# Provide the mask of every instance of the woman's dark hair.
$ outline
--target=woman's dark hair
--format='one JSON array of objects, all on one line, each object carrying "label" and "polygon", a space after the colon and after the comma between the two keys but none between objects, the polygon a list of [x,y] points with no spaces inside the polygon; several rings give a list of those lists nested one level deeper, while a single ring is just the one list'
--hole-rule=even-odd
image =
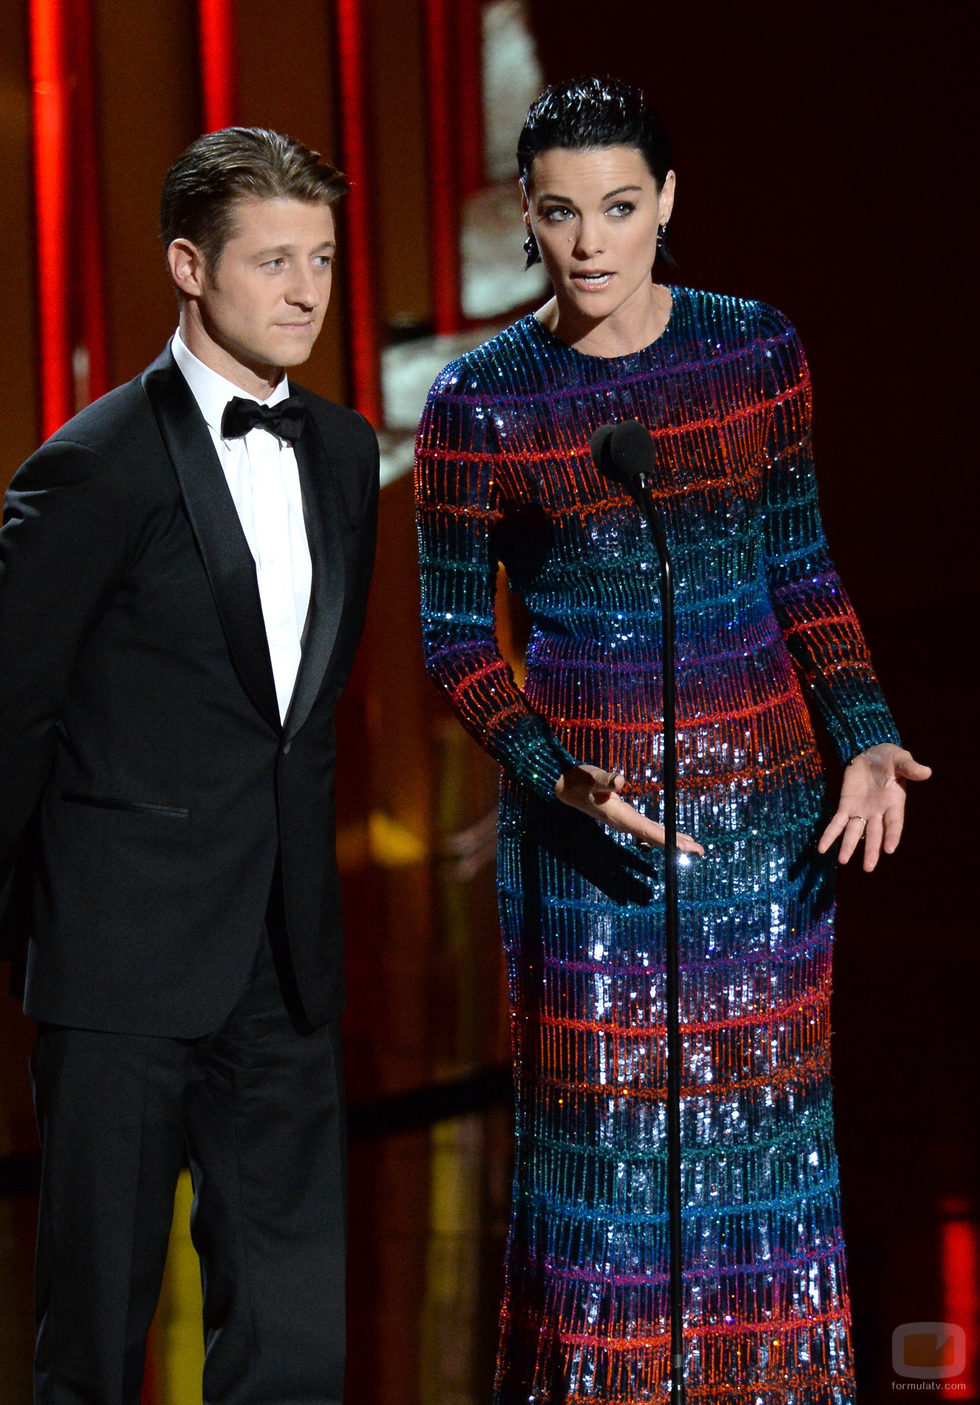
[{"label": "woman's dark hair", "polygon": [[187,239],[200,250],[212,276],[235,226],[235,205],[242,199],[286,198],[331,206],[349,190],[347,178],[316,152],[287,136],[261,128],[231,127],[204,135],[191,144],[173,163],[165,178],[160,207],[160,230],[165,249],[177,238]]},{"label": "woman's dark hair", "polygon": [[[655,110],[648,106],[643,91],[623,81],[611,78],[588,77],[553,84],[546,88],[530,108],[518,141],[517,162],[521,184],[527,193],[532,164],[538,155],[552,149],[583,150],[620,146],[637,149],[642,155],[658,187],[662,187],[671,168],[671,156],[668,138]],[[535,245],[528,255],[528,266],[540,259]],[[659,255],[672,262],[662,241]]]}]

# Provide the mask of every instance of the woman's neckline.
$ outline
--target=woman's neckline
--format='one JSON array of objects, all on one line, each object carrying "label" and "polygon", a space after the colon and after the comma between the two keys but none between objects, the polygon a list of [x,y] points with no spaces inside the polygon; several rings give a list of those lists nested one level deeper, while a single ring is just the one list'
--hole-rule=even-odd
[{"label": "woman's neckline", "polygon": [[624,361],[647,354],[660,347],[671,332],[676,319],[676,314],[679,296],[683,294],[685,289],[666,284],[661,285],[670,297],[670,304],[664,326],[658,335],[649,343],[635,350],[608,356],[598,353],[582,351],[562,339],[543,322],[535,312],[528,314],[528,319],[532,321],[547,340],[564,349],[572,355],[588,361],[609,364]]}]

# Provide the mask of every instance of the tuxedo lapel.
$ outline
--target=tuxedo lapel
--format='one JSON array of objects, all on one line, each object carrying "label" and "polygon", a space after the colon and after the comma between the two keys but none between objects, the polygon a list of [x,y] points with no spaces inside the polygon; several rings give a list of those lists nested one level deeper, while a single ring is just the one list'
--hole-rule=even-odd
[{"label": "tuxedo lapel", "polygon": [[261,716],[278,731],[281,724],[254,563],[208,430],[196,402],[168,347],[158,360],[142,374],[142,384],[154,412],[180,486],[192,528],[202,556],[235,669],[242,684]]},{"label": "tuxedo lapel", "polygon": [[304,723],[321,687],[336,639],[344,601],[345,585],[344,551],[339,524],[339,504],[335,477],[337,466],[322,437],[313,416],[309,413],[304,431],[294,446],[299,471],[306,525],[312,560],[312,585],[310,609],[304,634],[302,655],[290,707],[284,724],[287,737],[295,734]]}]

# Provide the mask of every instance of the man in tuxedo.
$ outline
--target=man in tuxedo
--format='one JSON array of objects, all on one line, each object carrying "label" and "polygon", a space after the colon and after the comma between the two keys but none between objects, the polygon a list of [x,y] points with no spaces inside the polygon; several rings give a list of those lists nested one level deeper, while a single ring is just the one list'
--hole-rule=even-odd
[{"label": "man in tuxedo", "polygon": [[203,1267],[207,1405],[340,1405],[343,1373],[344,1147],[338,1022],[342,998],[341,914],[334,844],[334,714],[362,628],[374,548],[378,443],[364,419],[287,382],[285,370],[307,360],[327,310],[335,245],[333,206],[347,189],[345,178],[315,153],[275,132],[235,128],[201,137],[171,167],[162,194],[161,229],[179,305],[179,332],[152,367],[74,417],[21,467],[8,490],[0,551],[0,876],[29,904],[23,1003],[40,1028],[32,1068],[43,1157],[37,1260],[36,1402],[51,1405],[138,1405],[148,1331],[162,1278],[176,1180],[186,1155],[194,1181],[193,1235]]}]

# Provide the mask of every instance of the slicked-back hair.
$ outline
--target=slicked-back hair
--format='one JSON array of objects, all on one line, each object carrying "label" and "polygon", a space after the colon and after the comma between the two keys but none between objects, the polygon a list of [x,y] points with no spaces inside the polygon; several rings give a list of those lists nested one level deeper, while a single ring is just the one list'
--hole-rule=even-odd
[{"label": "slicked-back hair", "polygon": [[319,154],[286,135],[260,128],[230,127],[199,137],[173,162],[165,178],[160,204],[160,233],[166,250],[175,239],[187,239],[202,253],[207,270],[213,277],[226,243],[235,231],[235,207],[240,200],[282,198],[332,205],[350,190],[347,178]]},{"label": "slicked-back hair", "polygon": [[581,150],[622,146],[639,150],[660,189],[671,167],[670,147],[666,133],[654,109],[647,104],[642,90],[614,78],[587,77],[553,84],[544,90],[530,108],[518,141],[517,160],[521,182],[526,188],[535,156],[552,149]]}]

